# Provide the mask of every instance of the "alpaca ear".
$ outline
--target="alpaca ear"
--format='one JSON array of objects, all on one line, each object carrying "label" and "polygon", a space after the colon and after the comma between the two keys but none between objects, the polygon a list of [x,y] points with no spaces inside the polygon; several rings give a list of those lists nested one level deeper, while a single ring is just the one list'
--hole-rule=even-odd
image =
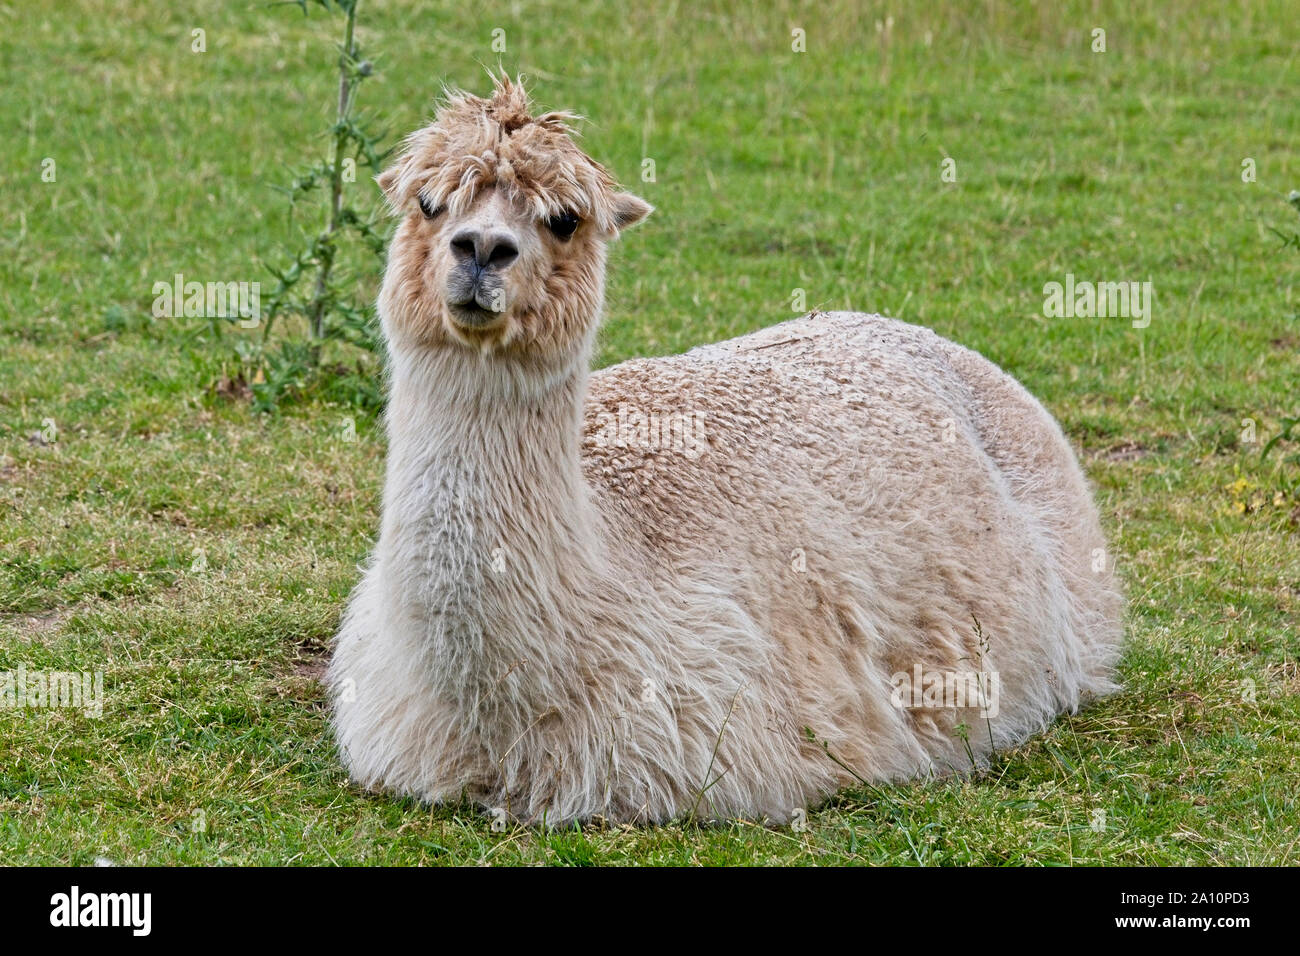
[{"label": "alpaca ear", "polygon": [[384,194],[392,213],[401,213],[405,197],[401,194],[404,183],[404,175],[411,163],[411,158],[409,154],[404,156],[391,166],[375,177],[375,181]]},{"label": "alpaca ear", "polygon": [[642,199],[630,193],[621,193],[614,196],[613,209],[615,228],[620,232],[642,221],[653,211],[653,207]]}]

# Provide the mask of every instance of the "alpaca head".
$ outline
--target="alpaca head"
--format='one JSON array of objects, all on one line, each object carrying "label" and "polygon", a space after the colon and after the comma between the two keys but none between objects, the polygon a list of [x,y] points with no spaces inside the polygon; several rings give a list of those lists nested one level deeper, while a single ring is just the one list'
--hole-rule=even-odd
[{"label": "alpaca head", "polygon": [[562,361],[586,352],[603,304],[605,245],[623,230],[644,218],[652,208],[637,196],[621,191],[609,172],[574,145],[568,112],[531,116],[524,87],[502,75],[490,99],[457,92],[449,94],[431,125],[412,134],[397,162],[377,178],[393,210],[403,218],[392,241],[380,304],[389,340],[413,348],[460,346],[500,354]]}]

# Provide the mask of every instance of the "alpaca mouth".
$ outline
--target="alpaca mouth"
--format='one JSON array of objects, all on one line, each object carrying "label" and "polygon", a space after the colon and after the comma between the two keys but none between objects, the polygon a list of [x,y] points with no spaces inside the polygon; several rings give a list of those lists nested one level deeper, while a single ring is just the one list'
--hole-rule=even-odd
[{"label": "alpaca mouth", "polygon": [[463,328],[475,330],[481,330],[493,325],[503,319],[505,313],[483,306],[475,298],[463,303],[448,303],[448,312],[453,323]]}]

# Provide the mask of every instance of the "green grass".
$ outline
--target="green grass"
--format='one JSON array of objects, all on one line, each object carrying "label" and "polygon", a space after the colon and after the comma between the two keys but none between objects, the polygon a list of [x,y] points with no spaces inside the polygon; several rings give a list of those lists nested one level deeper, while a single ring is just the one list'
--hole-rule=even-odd
[{"label": "green grass", "polygon": [[[233,340],[192,321],[151,319],[151,283],[172,277],[257,281],[315,219],[289,218],[277,192],[292,165],[323,154],[338,19],[255,3],[147,4],[83,0],[60,5],[0,2],[0,197],[0,669],[104,670],[105,713],[0,710],[0,863],[400,863],[709,864],[742,863],[1135,864],[1296,863],[1300,841],[1300,504],[1291,487],[1298,468],[1240,441],[1243,419],[1254,419],[1262,443],[1299,407],[1298,255],[1268,230],[1298,225],[1282,197],[1300,184],[1294,9],[1285,3],[928,4],[911,11],[839,2],[787,8],[781,2],[599,5],[524,0],[481,15],[480,5],[362,4],[360,38],[378,67],[361,94],[396,137],[423,121],[443,80],[483,91],[487,64],[529,73],[540,103],[586,113],[588,149],[658,209],[615,250],[601,363],[674,351],[786,319],[794,288],[806,289],[808,307],[879,311],[924,324],[991,357],[1040,396],[1084,452],[1130,597],[1123,692],[1057,724],[976,777],[844,793],[809,814],[806,832],[753,825],[497,832],[471,807],[433,809],[355,790],[335,760],[319,678],[329,638],[375,529],[384,446],[376,421],[317,388],[269,418],[217,392]],[[1152,280],[1157,302],[1149,329],[1121,319],[1044,319],[1042,286],[1070,272],[1083,280]],[[791,28],[806,29],[808,53],[791,53]],[[657,182],[638,182],[643,157],[655,159]],[[1090,52],[1094,26],[1107,29],[1107,52]],[[206,29],[207,53],[189,52],[194,27]],[[944,157],[957,161],[958,182],[939,181]],[[43,158],[56,159],[57,182],[40,181]],[[888,11],[896,18],[887,44],[875,25]],[[1258,182],[1241,181],[1244,158],[1255,159]],[[505,29],[507,53],[490,50],[495,27]],[[32,439],[50,418],[55,442]]]}]

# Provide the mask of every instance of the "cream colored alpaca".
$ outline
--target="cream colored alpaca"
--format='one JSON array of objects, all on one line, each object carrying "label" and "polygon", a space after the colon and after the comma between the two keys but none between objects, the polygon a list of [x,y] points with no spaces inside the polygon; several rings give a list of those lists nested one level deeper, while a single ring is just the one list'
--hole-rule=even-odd
[{"label": "cream colored alpaca", "polygon": [[[565,113],[531,117],[522,87],[502,78],[490,100],[454,94],[379,183],[403,219],[394,237],[379,306],[391,356],[389,451],[381,531],[372,561],[345,614],[329,674],[338,745],[356,782],[437,802],[469,798],[529,821],[661,821],[685,814],[783,821],[846,784],[963,770],[991,749],[1014,745],[1090,695],[1108,692],[1121,635],[1120,606],[1090,490],[1057,423],[1021,386],[981,357],[922,328],[857,313],[814,314],[680,356],[632,361],[588,375],[602,304],[606,242],[650,212],[571,142]],[[984,674],[996,701],[912,697],[898,677]]]}]

